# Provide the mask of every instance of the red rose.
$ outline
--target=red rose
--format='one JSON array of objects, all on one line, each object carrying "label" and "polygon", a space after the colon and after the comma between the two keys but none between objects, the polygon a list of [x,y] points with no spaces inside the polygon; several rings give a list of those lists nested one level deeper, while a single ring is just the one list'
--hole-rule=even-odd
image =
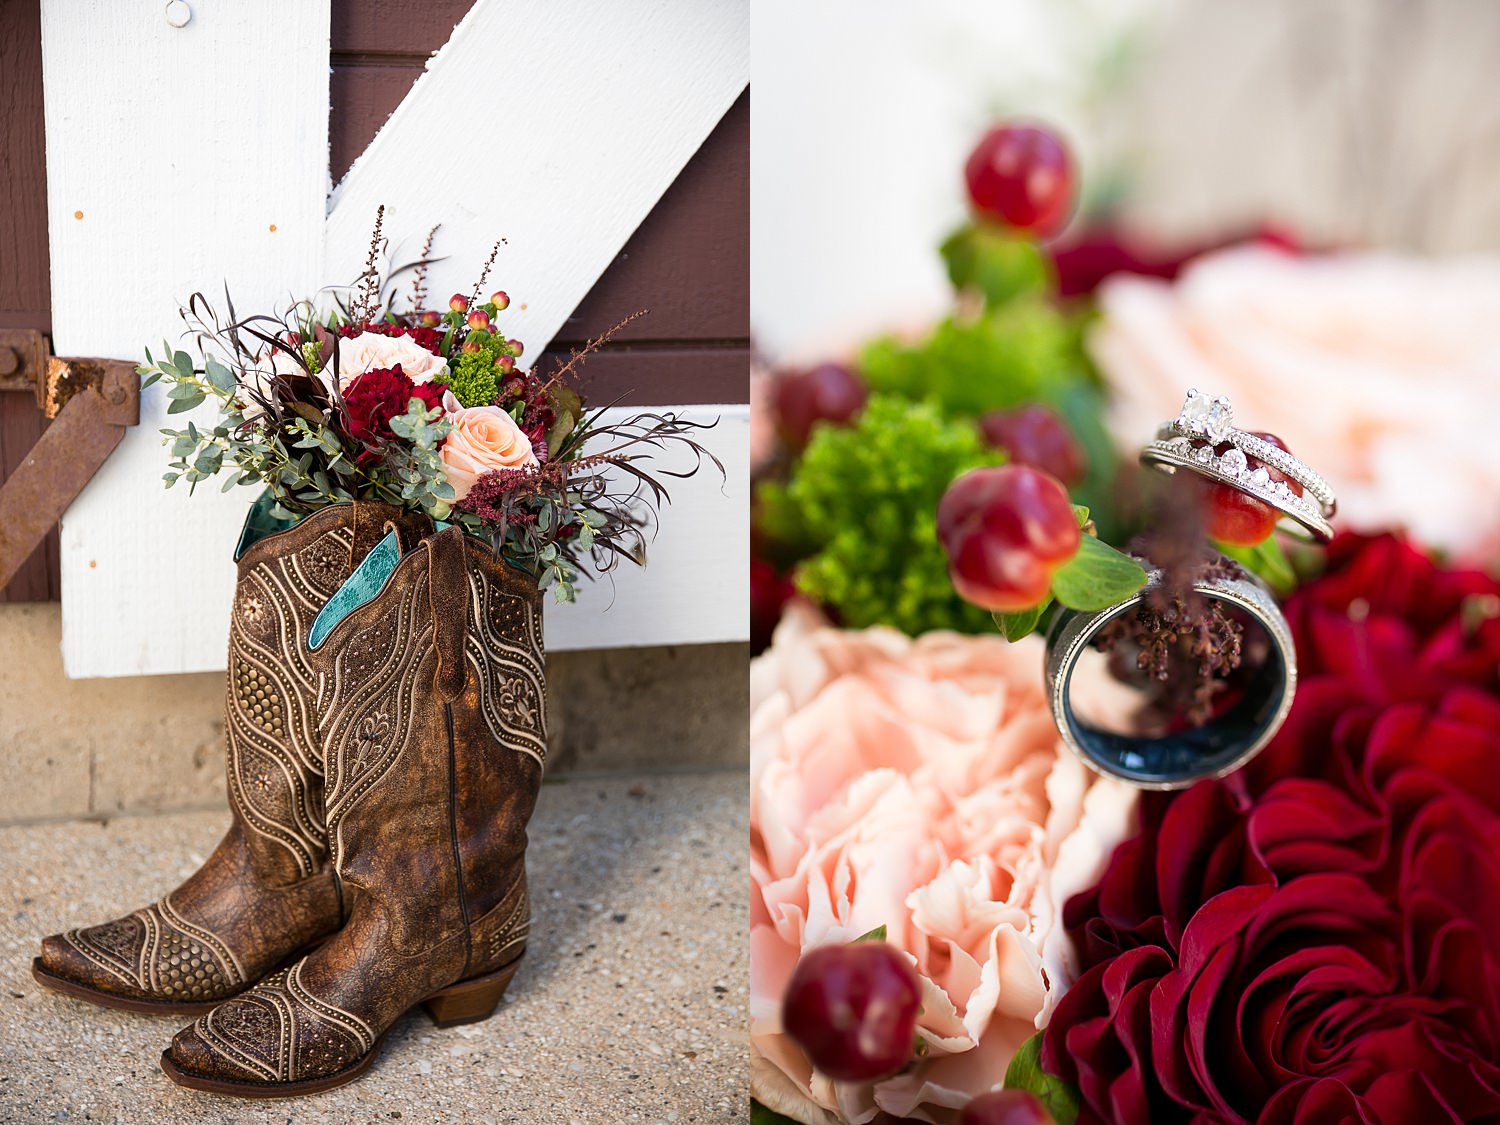
[{"label": "red rose", "polygon": [[430,408],[440,405],[443,388],[433,382],[415,386],[398,365],[389,369],[374,369],[358,376],[349,383],[343,394],[346,417],[346,433],[360,444],[361,448],[355,457],[358,462],[367,464],[380,458],[387,444],[397,438],[389,426],[390,419],[406,413],[411,397],[419,398]]},{"label": "red rose", "polygon": [[1254,770],[1145,805],[1141,835],[1120,848],[1097,887],[1067,904],[1065,918],[1086,970],[1061,1001],[1046,1032],[1045,1068],[1078,1084],[1085,1104],[1081,1122],[1323,1122],[1412,1123],[1496,1120],[1500,1103],[1500,635],[1472,612],[1473,599],[1495,598],[1500,584],[1474,573],[1444,571],[1397,539],[1336,542],[1327,575],[1295,594],[1289,605],[1303,678],[1291,717]]}]

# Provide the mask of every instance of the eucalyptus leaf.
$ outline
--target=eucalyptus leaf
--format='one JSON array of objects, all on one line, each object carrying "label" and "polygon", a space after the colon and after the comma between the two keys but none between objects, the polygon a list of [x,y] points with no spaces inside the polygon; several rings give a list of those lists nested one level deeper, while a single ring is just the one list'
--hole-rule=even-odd
[{"label": "eucalyptus leaf", "polygon": [[234,375],[229,369],[213,356],[206,356],[205,361],[205,377],[207,382],[217,390],[226,395],[231,394],[236,386],[236,380]]},{"label": "eucalyptus leaf", "polygon": [[205,399],[202,393],[197,393],[193,398],[178,398],[168,404],[167,414],[185,413],[201,405]]}]

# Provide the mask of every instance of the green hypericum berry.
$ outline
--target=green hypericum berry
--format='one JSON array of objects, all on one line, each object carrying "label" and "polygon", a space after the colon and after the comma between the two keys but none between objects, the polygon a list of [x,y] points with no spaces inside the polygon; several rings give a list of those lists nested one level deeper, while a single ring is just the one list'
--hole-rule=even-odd
[{"label": "green hypericum berry", "polygon": [[453,361],[450,372],[446,379],[447,385],[462,406],[469,407],[491,405],[499,390],[493,358],[485,349],[474,352],[463,352]]},{"label": "green hypericum berry", "polygon": [[321,368],[322,364],[320,343],[316,340],[309,340],[302,345],[301,351],[302,357],[310,372],[316,374]]}]

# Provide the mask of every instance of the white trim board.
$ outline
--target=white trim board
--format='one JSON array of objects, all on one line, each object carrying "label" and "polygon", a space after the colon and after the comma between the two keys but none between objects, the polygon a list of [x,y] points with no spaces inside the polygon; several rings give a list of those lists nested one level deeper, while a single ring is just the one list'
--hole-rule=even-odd
[{"label": "white trim board", "polygon": [[[252,6],[197,4],[186,28],[172,29],[158,8],[93,0],[42,0],[55,346],[60,354],[138,355],[143,346],[178,331],[174,310],[195,289],[218,295],[227,280],[240,311],[273,307],[359,272],[377,204],[387,204],[387,232],[414,255],[428,226],[443,224],[431,292],[467,291],[492,241],[509,239],[491,279],[516,301],[501,326],[539,354],[748,82],[748,0],[639,0],[603,5],[583,0],[479,0],[330,199],[327,193],[329,0],[267,0]],[[142,418],[61,523],[64,664],[72,678],[222,669],[234,571],[228,557],[252,490],[163,490],[165,400],[158,386],[143,393]],[[721,451],[732,482],[711,513],[702,481],[680,484],[647,575],[617,575],[615,606],[589,625],[602,594],[587,590],[581,606],[552,614],[547,633],[559,649],[734,640],[747,637],[745,434]],[[450,117],[455,106],[496,108],[483,123],[501,143],[478,147],[464,160],[438,160],[432,123]],[[736,434],[741,407],[731,407],[715,444]],[[675,528],[701,519],[714,531],[699,541]],[[737,533],[719,521],[737,503]]]},{"label": "white trim board", "polygon": [[[539,355],[749,82],[749,0],[613,0],[479,0],[331,196],[327,243],[327,278],[340,283],[357,275],[366,259],[375,212],[383,204],[397,264],[417,258],[427,229],[441,220],[435,252],[448,257],[431,269],[429,291],[442,303],[453,292],[469,293],[492,244],[506,238],[486,288],[504,288],[514,301],[499,322],[508,336],[521,339],[529,355]],[[495,143],[480,142],[460,159],[432,160],[436,127],[470,110]],[[438,135],[439,152],[461,144]]]},{"label": "white trim board", "polygon": [[[549,650],[612,648],[669,643],[685,644],[748,639],[749,622],[749,406],[731,405],[657,407],[699,422],[717,422],[714,428],[695,436],[724,463],[727,480],[707,461],[691,479],[660,477],[672,500],[661,509],[659,534],[647,546],[647,567],[623,564],[603,580],[580,583],[576,605],[555,605],[548,595],[544,634]],[[662,459],[661,467],[688,470],[693,461],[679,452]],[[630,408],[613,408],[604,412],[605,421],[618,421],[637,412]]]}]

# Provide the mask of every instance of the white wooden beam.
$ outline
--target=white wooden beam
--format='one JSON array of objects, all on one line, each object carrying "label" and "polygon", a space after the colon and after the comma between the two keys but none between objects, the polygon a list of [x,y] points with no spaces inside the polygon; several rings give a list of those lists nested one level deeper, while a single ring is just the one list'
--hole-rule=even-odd
[{"label": "white wooden beam", "polygon": [[[685,644],[749,639],[749,487],[748,476],[749,406],[738,404],[652,408],[673,411],[693,421],[718,424],[696,437],[724,463],[727,481],[707,462],[692,479],[659,476],[672,500],[661,509],[659,534],[647,546],[647,567],[624,564],[603,580],[581,582],[576,605],[554,605],[549,595],[544,622],[548,650],[612,648],[664,643]],[[652,468],[691,469],[692,456],[668,455]],[[605,421],[617,421],[637,412],[626,407],[605,411]]]},{"label": "white wooden beam", "polygon": [[[160,3],[119,3],[112,0],[41,0],[54,343],[57,354],[138,357],[143,346],[180,332],[175,309],[197,288],[218,295],[227,279],[239,309],[275,308],[322,285],[328,140],[329,0],[261,0],[256,4],[192,3],[193,18],[183,29],[170,26]],[[164,398],[158,386],[143,396],[141,421],[65,515],[61,529],[64,660],[70,677],[175,672],[223,668],[234,569],[229,560],[250,490],[222,497],[211,482],[196,495],[162,486]]]},{"label": "white wooden beam", "polygon": [[386,234],[406,237],[393,257],[416,258],[425,231],[441,222],[437,251],[451,257],[433,269],[430,292],[438,299],[470,289],[490,245],[507,238],[490,279],[515,301],[500,324],[534,356],[545,347],[749,81],[749,0],[479,0],[332,195],[327,248],[329,281],[349,281],[362,269],[376,208],[386,205]]}]

